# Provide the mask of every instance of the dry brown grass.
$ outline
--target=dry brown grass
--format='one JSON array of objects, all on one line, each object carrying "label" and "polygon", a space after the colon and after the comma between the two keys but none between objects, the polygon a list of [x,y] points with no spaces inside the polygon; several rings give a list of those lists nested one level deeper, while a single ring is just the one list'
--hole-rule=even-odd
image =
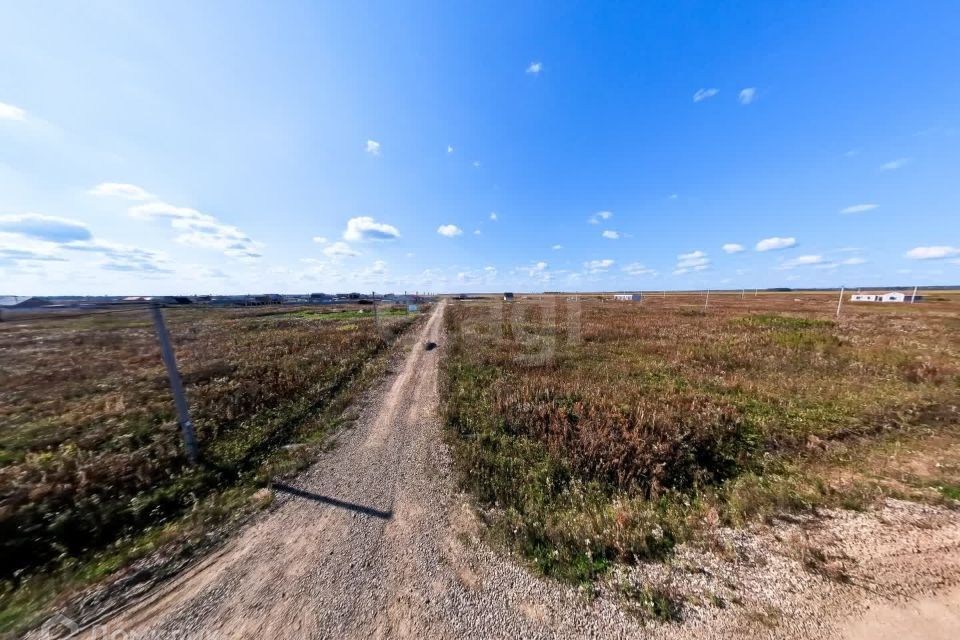
[{"label": "dry brown grass", "polygon": [[476,494],[495,529],[549,573],[581,579],[604,569],[610,561],[660,554],[701,526],[708,512],[729,523],[829,501],[858,506],[877,488],[850,482],[842,493],[811,472],[831,454],[885,439],[891,434],[916,434],[928,429],[957,439],[957,408],[960,394],[960,304],[957,300],[909,305],[846,305],[842,317],[835,319],[836,296],[789,294],[773,296],[712,295],[705,311],[703,295],[675,295],[625,303],[586,298],[529,298],[513,304],[459,302],[447,310],[452,345],[445,365],[447,418],[462,479]]},{"label": "dry brown grass", "polygon": [[[208,496],[240,486],[254,489],[275,474],[298,467],[310,459],[309,447],[286,447],[293,442],[322,447],[325,434],[339,419],[356,379],[411,318],[398,315],[387,316],[379,333],[367,309],[350,309],[334,316],[279,308],[223,310],[199,309],[167,310],[167,320],[183,376],[203,458],[202,464],[193,470],[186,464],[168,384],[150,319],[146,312],[95,315],[73,318],[4,322],[0,327],[0,503],[0,601],[13,597],[23,580],[104,554],[161,529],[204,504],[218,502]],[[20,614],[0,611],[0,631],[7,625]],[[236,509],[238,496],[221,502],[226,510]],[[105,570],[118,568],[114,553]]]}]

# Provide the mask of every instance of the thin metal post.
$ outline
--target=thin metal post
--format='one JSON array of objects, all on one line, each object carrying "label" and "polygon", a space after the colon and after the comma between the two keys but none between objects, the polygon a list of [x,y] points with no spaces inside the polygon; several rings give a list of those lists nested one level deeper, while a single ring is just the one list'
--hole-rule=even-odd
[{"label": "thin metal post", "polygon": [[189,408],[182,381],[176,364],[175,355],[171,345],[169,336],[159,304],[153,303],[150,308],[161,351],[161,355],[166,369],[177,412],[188,460],[191,465],[196,465],[199,459],[199,452],[193,423],[190,417]]},{"label": "thin metal post", "polygon": [[918,286],[915,285],[912,296],[911,297],[911,304],[915,303]]},{"label": "thin metal post", "polygon": [[842,285],[841,289],[837,307],[836,316],[839,317],[841,310],[844,292],[844,288]]},{"label": "thin metal post", "polygon": [[745,289],[742,289],[741,292],[741,300],[745,299],[744,298],[745,293]]},{"label": "thin metal post", "polygon": [[706,311],[708,307],[709,297],[710,290],[708,289],[706,292],[704,307],[704,311]]}]

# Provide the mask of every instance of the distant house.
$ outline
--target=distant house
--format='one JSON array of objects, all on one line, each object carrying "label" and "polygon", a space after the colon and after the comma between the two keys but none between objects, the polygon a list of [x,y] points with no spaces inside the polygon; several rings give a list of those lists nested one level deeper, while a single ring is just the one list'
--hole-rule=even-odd
[{"label": "distant house", "polygon": [[638,294],[615,294],[613,298],[617,301],[635,301],[640,300],[643,298]]},{"label": "distant house", "polygon": [[19,309],[36,308],[49,306],[53,304],[51,300],[45,298],[35,297],[26,297],[8,296],[6,297],[0,297],[0,307],[10,309],[14,308]]},{"label": "distant house", "polygon": [[850,300],[856,302],[885,302],[901,303],[922,300],[922,296],[918,295],[914,297],[910,294],[906,294],[902,292],[888,292],[883,294],[871,293],[858,293],[851,296]]},{"label": "distant house", "polygon": [[503,295],[503,301],[513,301],[514,299],[514,294],[511,292],[505,292]]}]

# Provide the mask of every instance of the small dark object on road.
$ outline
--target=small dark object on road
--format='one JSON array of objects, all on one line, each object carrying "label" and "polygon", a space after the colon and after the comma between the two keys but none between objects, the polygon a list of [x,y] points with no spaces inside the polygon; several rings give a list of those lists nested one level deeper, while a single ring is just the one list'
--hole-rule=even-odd
[{"label": "small dark object on road", "polygon": [[425,349],[428,351],[435,349],[437,346],[436,342],[428,341],[425,346]]}]

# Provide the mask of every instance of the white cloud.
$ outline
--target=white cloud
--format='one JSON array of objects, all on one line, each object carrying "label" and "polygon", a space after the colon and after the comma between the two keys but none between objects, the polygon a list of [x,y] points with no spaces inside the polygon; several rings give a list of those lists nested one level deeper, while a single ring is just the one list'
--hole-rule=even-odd
[{"label": "white cloud", "polygon": [[911,158],[900,158],[884,163],[880,168],[881,171],[887,171],[896,170],[905,166],[911,162]]},{"label": "white cloud", "polygon": [[684,273],[690,270],[701,271],[709,268],[710,261],[705,252],[698,250],[692,252],[678,255],[678,261],[675,268],[675,273],[678,271]]},{"label": "white cloud", "polygon": [[498,220],[498,214],[495,212],[491,212],[489,216],[489,219],[494,222]]},{"label": "white cloud", "polygon": [[541,62],[536,61],[530,63],[526,69],[527,74],[537,75],[543,70],[543,66]]},{"label": "white cloud", "polygon": [[876,204],[855,204],[857,205],[852,205],[840,210],[840,213],[845,214],[855,214],[867,212],[877,208],[879,206]]},{"label": "white cloud", "polygon": [[912,259],[916,259],[923,260],[948,258],[960,255],[960,247],[942,246],[924,246],[914,248],[906,252],[905,257]]},{"label": "white cloud", "polygon": [[482,233],[480,229],[478,228],[479,229],[475,229],[473,233],[475,235],[482,235]]},{"label": "white cloud", "polygon": [[122,183],[105,182],[98,185],[87,192],[91,195],[102,197],[117,197],[129,200],[138,201],[151,200],[156,197],[137,185]]},{"label": "white cloud", "polygon": [[321,236],[316,236],[312,238],[313,242],[320,244],[325,244],[328,242],[328,238]]},{"label": "white cloud", "polygon": [[739,102],[744,105],[748,105],[752,103],[756,96],[756,88],[751,87],[745,88],[740,91],[738,97]]},{"label": "white cloud", "polygon": [[452,154],[454,151],[454,147],[450,145],[448,145],[447,148],[447,152],[448,154]]},{"label": "white cloud", "polygon": [[65,249],[101,254],[105,259],[97,265],[106,270],[121,272],[159,273],[173,273],[172,269],[166,254],[151,250],[99,240],[92,239],[88,241],[75,242],[64,245]]},{"label": "white cloud", "polygon": [[673,200],[677,200],[679,197],[679,195],[675,193],[674,193],[670,195],[669,194],[668,199]]},{"label": "white cloud", "polygon": [[613,217],[613,213],[609,211],[599,211],[592,215],[587,221],[591,224],[600,224],[600,222],[604,220],[608,220]]},{"label": "white cloud", "polygon": [[732,254],[741,252],[745,250],[745,248],[743,245],[735,243],[727,243],[722,246],[722,250],[728,254]]},{"label": "white cloud", "polygon": [[719,89],[715,88],[701,88],[694,94],[693,99],[694,102],[700,102],[713,97],[719,93]]},{"label": "white cloud", "polygon": [[477,168],[481,167],[481,163],[479,160],[475,160],[472,164],[473,167]]},{"label": "white cloud", "polygon": [[358,274],[359,279],[364,282],[368,282],[381,281],[387,274],[386,262],[382,260],[375,260],[372,265],[360,271]]},{"label": "white cloud", "polygon": [[615,264],[614,260],[610,259],[599,259],[593,260],[584,263],[584,267],[591,273],[601,273],[605,272]]},{"label": "white cloud", "polygon": [[375,156],[379,156],[381,152],[381,145],[379,142],[369,139],[365,143],[365,151],[371,155]]},{"label": "white cloud", "polygon": [[180,207],[159,200],[129,207],[128,214],[133,218],[152,220],[164,219],[169,221],[171,227],[185,232],[176,238],[177,242],[194,247],[222,251],[227,257],[251,260],[262,257],[259,248],[262,244],[255,241],[235,226],[222,223],[215,217],[188,207]]},{"label": "white cloud", "polygon": [[443,236],[448,237],[453,237],[462,235],[463,231],[457,226],[453,224],[445,224],[447,225],[442,225],[437,228],[437,233]]},{"label": "white cloud", "polygon": [[867,262],[864,258],[860,257],[852,257],[841,261],[840,264],[844,265],[848,265],[850,266],[863,264]]},{"label": "white cloud", "polygon": [[554,250],[561,250],[564,248],[563,245],[560,244],[556,244],[551,247],[553,251]]},{"label": "white cloud", "polygon": [[323,249],[323,253],[327,256],[332,258],[355,257],[361,254],[344,242],[339,241],[329,245]]},{"label": "white cloud", "polygon": [[607,239],[616,240],[620,238],[620,233],[616,231],[612,230],[604,230],[601,235]]},{"label": "white cloud", "polygon": [[348,241],[354,242],[363,241],[376,241],[391,240],[401,237],[397,228],[389,224],[378,222],[371,217],[367,216],[353,217],[348,221],[347,226],[343,234],[343,238]]},{"label": "white cloud", "polygon": [[211,216],[207,215],[191,208],[175,206],[164,202],[153,202],[131,207],[128,212],[131,217],[142,219],[190,219],[210,221],[216,220]]},{"label": "white cloud", "polygon": [[0,231],[28,237],[47,242],[59,244],[74,241],[84,241],[92,238],[90,230],[81,222],[60,217],[33,213],[0,215]]},{"label": "white cloud", "polygon": [[794,237],[771,237],[763,239],[756,244],[755,249],[756,251],[763,252],[771,250],[777,250],[789,248],[794,246],[798,243]]},{"label": "white cloud", "polygon": [[26,119],[27,112],[23,109],[7,103],[0,102],[0,120],[7,120],[22,121]]},{"label": "white cloud", "polygon": [[638,277],[647,275],[651,276],[656,275],[656,271],[647,267],[639,262],[633,262],[622,267],[622,271],[631,276]]},{"label": "white cloud", "polygon": [[801,266],[815,265],[823,263],[823,257],[820,255],[804,255],[783,262],[779,267],[781,269],[792,269]]}]

